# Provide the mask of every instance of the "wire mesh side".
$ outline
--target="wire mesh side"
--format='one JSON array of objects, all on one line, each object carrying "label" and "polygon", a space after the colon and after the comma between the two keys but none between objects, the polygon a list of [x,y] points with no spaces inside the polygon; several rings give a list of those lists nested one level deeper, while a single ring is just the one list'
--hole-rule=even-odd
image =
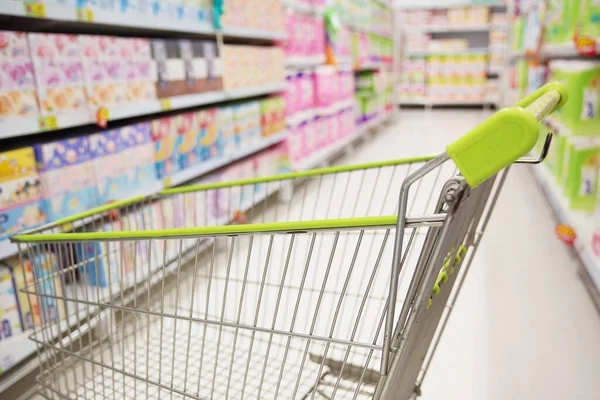
[{"label": "wire mesh side", "polygon": [[[150,267],[155,250],[165,259],[171,245],[179,249],[174,273],[158,279],[154,285],[147,281],[144,293],[127,301],[127,291],[112,290],[110,298],[97,297],[96,288],[81,292],[50,293],[39,288],[49,280],[39,276],[29,291],[40,299],[64,302],[66,310],[78,310],[84,314],[71,330],[78,333],[86,318],[94,318],[98,310],[107,310],[99,329],[88,331],[69,342],[52,340],[54,329],[46,324],[32,337],[52,354],[40,378],[47,397],[123,398],[133,393],[139,396],[202,398],[302,398],[320,398],[325,376],[335,376],[335,398],[341,398],[351,388],[360,396],[373,391],[379,372],[391,261],[393,230],[378,229],[288,234],[236,236],[199,239],[144,240],[115,242],[114,257],[123,260],[123,251],[129,246],[145,247],[149,259],[132,263],[136,275]],[[52,276],[65,277],[75,269],[54,269]],[[98,258],[94,255],[76,266],[81,271]],[[80,243],[67,243],[60,246],[75,251]],[[194,249],[190,254],[182,251],[191,241]],[[39,245],[28,250],[34,253],[42,249]]]}]

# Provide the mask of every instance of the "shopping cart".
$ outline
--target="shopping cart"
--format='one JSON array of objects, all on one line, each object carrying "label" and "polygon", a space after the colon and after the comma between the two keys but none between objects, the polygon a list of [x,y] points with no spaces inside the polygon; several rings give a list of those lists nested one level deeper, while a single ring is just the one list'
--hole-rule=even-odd
[{"label": "shopping cart", "polygon": [[522,158],[538,141],[538,122],[566,101],[566,92],[559,84],[548,84],[512,108],[503,109],[436,156],[330,168],[234,182],[215,182],[165,190],[158,195],[115,203],[15,236],[22,263],[31,267],[34,277],[24,276],[30,310],[38,309],[31,338],[37,345],[40,362],[39,393],[47,398],[174,399],[407,399],[417,396],[440,336],[490,216],[511,163],[535,163],[544,157],[551,140],[548,135],[541,158]]}]

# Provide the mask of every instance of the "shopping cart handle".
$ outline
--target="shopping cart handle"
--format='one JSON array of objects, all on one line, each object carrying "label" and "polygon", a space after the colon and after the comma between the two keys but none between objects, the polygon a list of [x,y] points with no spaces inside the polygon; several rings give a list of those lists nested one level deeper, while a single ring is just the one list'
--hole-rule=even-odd
[{"label": "shopping cart handle", "polygon": [[447,154],[455,163],[470,186],[474,187],[485,181],[529,152],[538,140],[539,124],[547,115],[564,105],[568,97],[565,87],[557,83],[549,83],[519,102],[516,106],[502,109],[447,147]]}]

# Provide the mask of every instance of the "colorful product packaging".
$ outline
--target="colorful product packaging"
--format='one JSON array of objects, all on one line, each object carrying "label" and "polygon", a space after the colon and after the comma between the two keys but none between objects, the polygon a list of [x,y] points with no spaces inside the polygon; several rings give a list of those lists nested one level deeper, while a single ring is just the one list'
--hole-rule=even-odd
[{"label": "colorful product packaging", "polygon": [[6,267],[0,266],[0,340],[7,339],[22,331],[22,327],[17,299],[17,292],[11,269]]},{"label": "colorful product packaging", "polygon": [[93,156],[90,146],[90,137],[79,137],[35,145],[34,148],[35,156],[40,174],[41,185],[50,218],[54,220],[74,215],[96,207],[99,203],[96,197],[96,181],[93,160]]},{"label": "colorful product packaging", "polygon": [[34,72],[27,39],[27,34],[23,32],[0,31],[0,75],[3,79],[0,79],[0,120],[11,118],[17,118],[24,117],[31,118],[39,115]]},{"label": "colorful product packaging", "polygon": [[162,118],[153,120],[151,123],[151,129],[152,139],[155,145],[155,159],[157,175],[159,179],[169,176],[180,169],[176,161],[176,151],[175,146],[177,139],[177,133],[175,129],[175,121],[173,117],[164,117]]},{"label": "colorful product packaging", "polygon": [[27,228],[32,228],[48,221],[48,210],[45,203],[42,199],[42,188],[39,175],[36,168],[33,148],[28,147],[0,153],[0,239],[5,238]]},{"label": "colorful product packaging", "polygon": [[78,38],[76,35],[38,33],[28,33],[30,49],[35,73],[37,92],[41,115],[46,115],[81,112],[87,109],[86,85],[83,64],[83,60]]},{"label": "colorful product packaging", "polygon": [[219,109],[213,108],[213,109],[199,110],[196,119],[200,133],[195,137],[197,138],[195,146],[196,158],[199,162],[205,161],[219,157],[224,154],[224,142],[221,135],[221,130],[219,124]]},{"label": "colorful product packaging", "polygon": [[34,276],[32,264],[27,258],[23,259],[23,266],[17,256],[2,260],[2,263],[12,270],[12,274],[16,290],[16,294],[19,308],[20,318],[24,330],[32,329],[41,325],[41,314],[38,300],[38,296],[21,292],[21,290],[26,288],[29,292],[35,290],[34,283]]}]

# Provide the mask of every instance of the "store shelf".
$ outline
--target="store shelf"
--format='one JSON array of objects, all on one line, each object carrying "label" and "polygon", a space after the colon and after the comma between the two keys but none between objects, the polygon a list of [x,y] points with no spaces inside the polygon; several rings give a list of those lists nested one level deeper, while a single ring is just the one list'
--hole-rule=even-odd
[{"label": "store shelf", "polygon": [[[10,0],[0,0],[0,15],[36,18],[67,22],[82,22],[106,26],[141,29],[155,31],[183,32],[206,35],[215,35],[216,32],[212,24],[180,20],[171,20],[160,16],[144,15],[114,11],[84,9],[85,13],[78,12],[77,8],[73,6],[67,6],[55,3],[37,3],[39,8],[33,12],[25,2]],[[272,32],[241,28],[223,28],[223,35],[233,37],[260,40],[281,40],[286,38],[285,32]]]},{"label": "store shelf", "polygon": [[[127,198],[131,198],[141,196],[149,196],[157,193],[166,187],[176,186],[202,176],[217,169],[261,151],[284,140],[288,136],[288,131],[283,132],[270,136],[253,145],[229,157],[212,160],[193,166],[164,179],[162,182],[158,181],[128,195]],[[0,240],[0,260],[13,256],[18,254],[18,249],[16,244],[11,243],[8,239]],[[77,229],[85,224],[81,221],[76,221],[73,225],[72,229]],[[91,219],[87,219],[85,223],[90,223]],[[114,199],[118,201],[123,199]]]},{"label": "store shelf", "polygon": [[285,63],[286,67],[291,68],[307,68],[316,67],[325,64],[326,59],[324,55],[318,56],[298,56],[286,58],[286,62]]},{"label": "store shelf", "polygon": [[317,151],[307,159],[294,166],[296,170],[302,171],[312,169],[328,163],[331,159],[356,141],[364,136],[369,130],[379,126],[393,117],[393,111],[392,113],[388,113],[374,119],[358,127],[355,132],[323,149]]},{"label": "store shelf", "polygon": [[381,62],[367,62],[369,63],[360,64],[353,69],[356,71],[364,71],[377,70],[385,68],[392,68],[393,66],[392,64]]},{"label": "store shelf", "polygon": [[596,290],[600,290],[600,264],[597,257],[593,253],[591,247],[591,240],[593,233],[592,220],[589,213],[571,211],[568,204],[555,180],[545,166],[533,166],[532,170],[535,178],[547,199],[559,222],[572,228],[577,233],[577,237],[572,248],[576,253],[581,262],[592,281],[595,286]]},{"label": "store shelf", "polygon": [[412,100],[407,99],[398,101],[398,105],[402,106],[409,105],[434,106],[482,106],[490,104],[496,104],[496,102],[489,101],[483,100],[474,101],[452,100],[426,100],[424,99]]},{"label": "store shelf", "polygon": [[484,55],[489,53],[489,48],[468,48],[470,49],[458,50],[430,50],[412,51],[408,51],[407,54],[410,57],[420,56],[441,55]]},{"label": "store shelf", "polygon": [[305,4],[298,1],[290,0],[283,0],[283,4],[286,9],[295,13],[298,13],[318,16],[323,15],[324,10],[323,7],[319,7],[315,5]]},{"label": "store shelf", "polygon": [[[570,42],[562,44],[547,44],[543,45],[540,54],[541,59],[560,58],[570,58],[591,57],[582,55],[576,50],[574,42]],[[600,54],[600,41],[596,45],[596,54]]]},{"label": "store shelf", "polygon": [[[286,83],[278,83],[248,88],[236,89],[227,91],[211,92],[178,96],[165,99],[142,102],[129,105],[116,106],[108,108],[109,120],[116,120],[153,114],[165,111],[182,109],[227,101],[259,96],[284,91],[286,87]],[[0,139],[39,133],[54,129],[41,129],[41,123],[43,119],[37,118],[24,119],[17,119],[0,121]],[[88,111],[80,113],[56,116],[56,129],[61,129],[90,124],[96,124],[96,117],[95,112]]]},{"label": "store shelf", "polygon": [[431,25],[421,26],[417,25],[407,26],[405,28],[406,31],[410,31],[417,30],[422,32],[435,33],[458,33],[483,32],[487,32],[491,30],[503,29],[507,29],[508,25],[504,24],[485,24],[487,25],[473,26],[460,26],[438,25]]}]

